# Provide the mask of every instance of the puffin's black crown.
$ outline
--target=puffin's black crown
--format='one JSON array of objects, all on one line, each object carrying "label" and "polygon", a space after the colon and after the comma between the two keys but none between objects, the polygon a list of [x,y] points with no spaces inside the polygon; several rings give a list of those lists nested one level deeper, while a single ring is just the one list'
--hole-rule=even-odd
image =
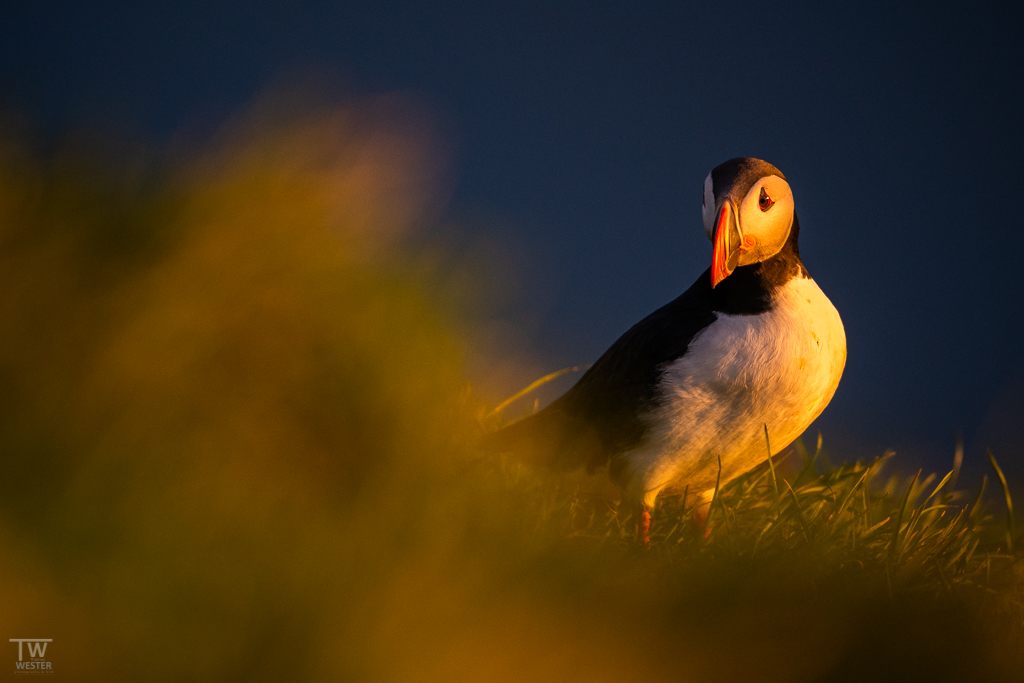
[{"label": "puffin's black crown", "polygon": [[786,181],[785,175],[773,165],[760,159],[745,157],[738,157],[727,161],[714,168],[711,173],[714,194],[716,199],[726,194],[741,197],[745,195],[757,180],[769,175],[775,175]]}]

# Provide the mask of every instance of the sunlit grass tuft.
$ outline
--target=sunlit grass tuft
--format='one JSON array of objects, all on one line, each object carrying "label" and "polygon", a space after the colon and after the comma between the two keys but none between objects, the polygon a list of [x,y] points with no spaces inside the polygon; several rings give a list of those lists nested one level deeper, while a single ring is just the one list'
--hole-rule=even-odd
[{"label": "sunlit grass tuft", "polygon": [[[938,681],[973,675],[973,680],[1012,680],[1021,661],[1024,641],[1024,574],[1021,555],[1012,551],[1012,523],[989,512],[984,490],[971,494],[948,486],[954,476],[883,474],[895,454],[837,467],[820,467],[821,443],[810,457],[801,444],[777,461],[804,456],[792,477],[779,476],[779,495],[773,483],[773,467],[764,465],[721,486],[707,510],[707,527],[695,523],[686,495],[659,498],[647,550],[636,546],[633,514],[607,499],[581,495],[578,487],[552,483],[546,476],[506,462],[509,487],[532,490],[537,523],[548,531],[556,529],[590,559],[589,580],[612,581],[621,600],[629,590],[657,629],[697,628],[705,619],[716,640],[702,655],[720,661],[719,647],[759,648],[774,637],[765,633],[730,645],[732,620],[739,624],[753,618],[770,631],[779,619],[803,621],[809,643],[828,633],[827,644],[805,663],[819,671],[806,680],[901,680],[919,675]],[[761,680],[796,680],[792,664],[775,652],[764,660],[774,672],[760,672]],[[742,651],[735,662],[738,681],[758,670]],[[622,576],[635,577],[639,570],[643,586],[621,585]],[[957,652],[956,660],[920,662],[947,652]]]},{"label": "sunlit grass tuft", "polygon": [[[813,456],[805,458],[792,480],[779,476],[783,493],[777,487],[774,466],[766,464],[727,482],[703,508],[687,505],[687,496],[660,498],[651,532],[652,553],[669,561],[681,561],[704,555],[722,558],[761,558],[794,553],[813,553],[831,570],[842,572],[854,568],[864,576],[883,579],[895,589],[929,590],[938,594],[1013,584],[1012,516],[998,523],[988,511],[982,491],[976,497],[948,488],[953,470],[940,479],[935,475],[883,475],[886,464],[895,454],[889,453],[870,461],[819,470],[816,464],[822,451],[820,444]],[[599,515],[587,500],[566,493],[563,500],[572,536],[600,542],[634,542],[631,514],[607,503]],[[779,463],[807,452],[799,442],[794,450],[774,460]],[[693,522],[694,512],[706,512],[706,529]],[[1002,487],[1008,504],[1012,505],[1007,487]]]}]

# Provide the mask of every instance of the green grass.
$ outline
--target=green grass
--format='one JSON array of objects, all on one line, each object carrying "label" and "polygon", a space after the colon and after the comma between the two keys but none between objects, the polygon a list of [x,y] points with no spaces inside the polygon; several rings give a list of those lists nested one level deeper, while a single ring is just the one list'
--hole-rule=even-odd
[{"label": "green grass", "polygon": [[[834,559],[838,566],[853,562],[886,573],[894,582],[943,591],[966,585],[977,586],[992,584],[992,574],[1012,573],[1012,529],[985,511],[986,501],[949,488],[953,470],[940,479],[937,475],[883,476],[892,453],[867,462],[829,468],[819,474],[816,465],[821,448],[812,457],[806,458],[792,480],[774,476],[776,468],[765,465],[738,477],[721,488],[708,508],[705,536],[690,518],[699,509],[686,503],[685,497],[664,497],[658,505],[651,537],[654,552],[670,557],[683,557],[698,553],[718,553],[736,557],[768,555],[809,548]],[[631,540],[630,520],[612,509],[582,525],[578,520],[583,503],[578,498],[566,500],[572,511],[573,535],[607,539]],[[805,451],[800,443],[794,451]]]},{"label": "green grass", "polygon": [[[641,574],[647,584],[641,591],[655,629],[707,630],[714,636],[699,656],[721,665],[733,648],[769,649],[760,665],[739,651],[721,680],[1015,680],[1024,659],[1024,563],[1015,545],[1010,491],[994,457],[989,454],[1006,502],[1007,515],[995,514],[985,494],[987,476],[977,492],[953,489],[958,471],[937,475],[887,473],[898,460],[892,452],[865,462],[831,466],[823,450],[821,434],[813,454],[799,441],[787,453],[719,487],[709,508],[697,509],[685,495],[659,497],[647,550],[636,545],[633,515],[606,498],[581,495],[579,487],[509,461],[502,464],[508,487],[534,499],[539,528],[588,553],[590,581],[606,582],[627,593],[634,588],[609,576]],[[780,653],[767,646],[779,635],[770,631],[780,623],[793,640]],[[736,642],[732,624],[747,625],[753,620],[764,626]],[[694,522],[694,512],[707,512],[706,527]]]}]

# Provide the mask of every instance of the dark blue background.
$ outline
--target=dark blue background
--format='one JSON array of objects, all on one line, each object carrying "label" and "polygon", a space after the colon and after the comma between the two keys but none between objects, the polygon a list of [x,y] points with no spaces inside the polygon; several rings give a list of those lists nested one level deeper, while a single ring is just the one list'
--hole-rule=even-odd
[{"label": "dark blue background", "polygon": [[542,263],[531,334],[535,351],[551,369],[592,360],[633,322],[685,289],[710,263],[710,246],[702,231],[698,196],[709,168],[735,155],[764,157],[787,173],[796,194],[805,264],[843,315],[849,342],[848,368],[836,397],[817,425],[843,455],[871,455],[891,446],[912,462],[940,468],[951,462],[954,431],[964,430],[969,464],[982,462],[986,445],[995,449],[1009,472],[1024,478],[1022,335],[1022,124],[1020,11],[965,2],[918,11],[866,4],[678,3],[252,3],[135,3],[76,6],[33,1],[0,8],[0,100],[51,130],[103,122],[159,143],[189,122],[218,122],[283,75],[311,67],[332,69],[355,93],[410,90],[438,112],[457,157],[457,183],[450,211],[500,216],[508,238]]}]

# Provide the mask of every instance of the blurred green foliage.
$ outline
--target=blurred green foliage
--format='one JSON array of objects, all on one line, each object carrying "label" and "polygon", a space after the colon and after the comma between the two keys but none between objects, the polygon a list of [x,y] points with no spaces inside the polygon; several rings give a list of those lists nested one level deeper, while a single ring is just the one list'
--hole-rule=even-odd
[{"label": "blurred green foliage", "polygon": [[[413,530],[392,518],[408,515],[424,473],[443,472],[466,437],[461,342],[422,275],[426,267],[402,252],[401,245],[430,209],[433,146],[398,101],[386,99],[292,113],[279,100],[266,102],[201,147],[156,158],[109,159],[80,144],[41,160],[8,138],[0,155],[0,442],[4,472],[0,484],[5,565],[3,632],[51,632],[59,674],[89,679],[114,670],[137,679],[218,679],[247,669],[280,679],[284,666],[300,679],[340,648],[323,642],[336,629],[345,632],[365,598],[369,578],[395,562],[369,559]],[[343,657],[337,667],[358,666]]]},{"label": "blurred green foliage", "polygon": [[[452,301],[480,299],[475,282],[414,240],[436,214],[445,155],[402,98],[384,97],[336,106],[289,106],[282,98],[263,101],[209,140],[160,153],[125,151],[115,158],[83,144],[42,156],[9,134],[0,147],[0,635],[54,639],[47,655],[61,680],[617,681],[642,679],[783,681],[964,679],[1013,680],[1021,648],[1021,569],[977,507],[951,523],[960,498],[950,490],[939,494],[952,511],[927,510],[920,491],[906,495],[902,522],[876,525],[902,503],[906,482],[868,492],[863,466],[812,468],[779,483],[778,506],[762,470],[731,483],[716,500],[707,537],[690,528],[685,501],[667,499],[656,513],[652,550],[643,553],[630,543],[631,521],[602,497],[582,494],[575,483],[473,452],[484,405],[467,390],[465,360],[474,335]],[[925,528],[976,543],[970,554],[915,568]],[[840,511],[835,493],[856,493]]]}]

